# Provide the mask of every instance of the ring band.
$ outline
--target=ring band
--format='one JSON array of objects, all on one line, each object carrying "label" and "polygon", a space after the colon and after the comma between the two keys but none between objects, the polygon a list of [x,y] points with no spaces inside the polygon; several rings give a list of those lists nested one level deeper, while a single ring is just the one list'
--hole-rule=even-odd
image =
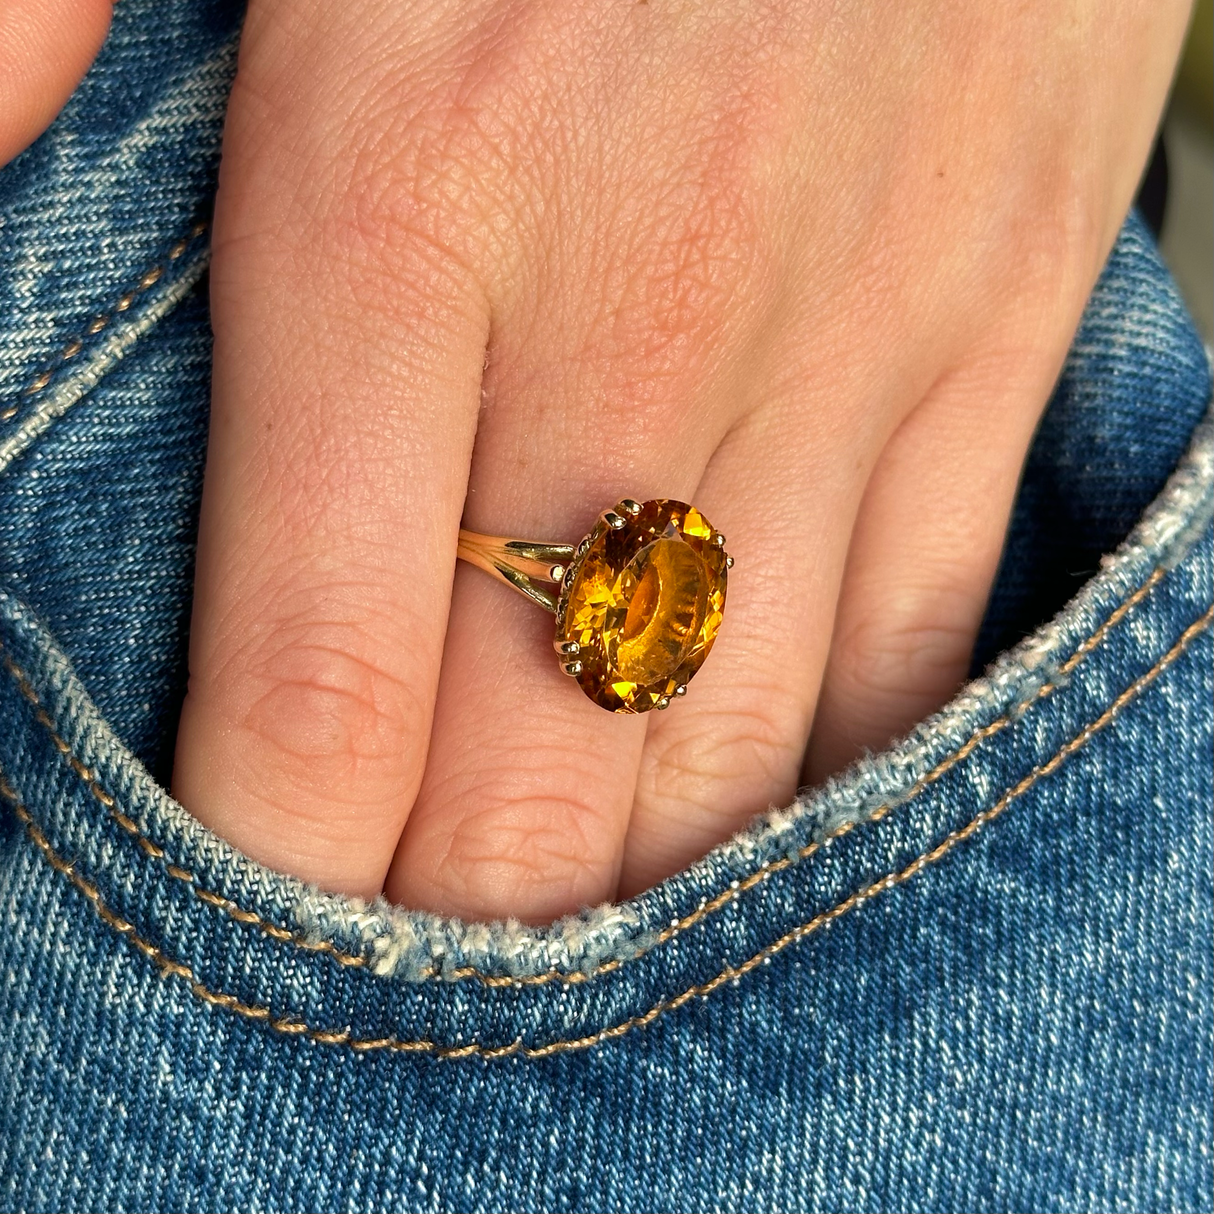
[{"label": "ring band", "polygon": [[666,498],[641,503],[626,498],[602,513],[591,532],[574,546],[487,535],[460,529],[457,554],[556,615],[555,647],[562,671],[577,680],[589,699],[616,713],[637,713],[668,707],[673,697],[681,696],[711,650],[723,617],[729,569],[734,560],[725,553],[725,539],[695,507]]}]

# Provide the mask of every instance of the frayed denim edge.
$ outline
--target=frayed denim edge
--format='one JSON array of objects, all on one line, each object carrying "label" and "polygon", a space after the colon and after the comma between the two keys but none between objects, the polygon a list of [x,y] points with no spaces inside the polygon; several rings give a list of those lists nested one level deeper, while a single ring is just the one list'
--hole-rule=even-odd
[{"label": "frayed denim edge", "polygon": [[600,905],[539,929],[513,921],[477,924],[401,909],[380,899],[368,904],[311,892],[295,906],[296,920],[306,933],[327,939],[350,937],[371,948],[375,971],[407,980],[470,968],[522,977],[558,970],[583,974],[646,952],[668,920],[672,899],[658,898],[676,884],[713,888],[777,860],[796,857],[801,849],[914,794],[923,777],[945,756],[966,742],[980,725],[1033,701],[1044,684],[1059,678],[1059,670],[1073,650],[1118,601],[1133,593],[1157,567],[1170,568],[1184,557],[1214,514],[1214,411],[1199,426],[1184,460],[1127,540],[1102,562],[1102,569],[1055,619],[996,660],[983,678],[972,681],[947,705],[887,751],[863,757],[819,788],[803,792],[789,807],[770,810],[687,869],[627,903]]},{"label": "frayed denim edge", "polygon": [[1102,570],[1055,619],[993,663],[986,676],[969,684],[950,704],[883,753],[865,758],[784,809],[773,809],[683,871],[629,902],[592,907],[539,929],[516,922],[471,923],[396,907],[379,898],[371,902],[328,894],[259,865],[201,826],[158,785],[101,718],[61,650],[21,603],[0,591],[0,611],[33,638],[44,662],[38,675],[62,706],[56,724],[80,760],[95,768],[131,818],[165,845],[208,865],[238,901],[253,902],[296,920],[308,940],[328,942],[366,956],[375,973],[405,981],[459,976],[469,968],[519,979],[551,973],[587,974],[640,955],[655,943],[675,908],[707,890],[715,893],[772,861],[794,856],[806,845],[906,798],[929,771],[983,725],[1032,701],[1087,635],[1158,568],[1177,564],[1196,540],[1214,511],[1214,414],[1206,414],[1182,463],[1126,541],[1102,563]]}]

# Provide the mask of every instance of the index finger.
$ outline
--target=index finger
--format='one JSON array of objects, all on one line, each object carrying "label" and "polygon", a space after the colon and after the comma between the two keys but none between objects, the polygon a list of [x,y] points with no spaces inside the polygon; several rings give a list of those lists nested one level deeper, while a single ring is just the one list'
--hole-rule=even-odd
[{"label": "index finger", "polygon": [[[339,126],[295,96],[272,115],[238,88],[229,113],[212,278],[215,341],[213,413],[200,533],[188,690],[177,746],[174,792],[198,818],[254,858],[335,891],[377,895],[421,778],[428,743],[489,324],[487,305],[471,273],[425,233],[396,226],[397,213],[376,208],[386,189],[408,188],[396,180],[336,180],[345,155]],[[314,96],[325,96],[324,65],[318,60]]]}]

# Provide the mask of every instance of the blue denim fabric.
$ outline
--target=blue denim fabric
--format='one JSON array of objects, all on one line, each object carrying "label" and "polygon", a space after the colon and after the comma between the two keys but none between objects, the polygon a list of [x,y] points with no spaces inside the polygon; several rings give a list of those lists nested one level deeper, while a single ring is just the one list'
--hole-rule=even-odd
[{"label": "blue denim fabric", "polygon": [[27,1210],[400,1210],[1210,1209],[1214,1202],[1214,832],[1211,808],[1214,439],[1207,365],[1144,230],[1130,221],[1100,282],[1031,460],[986,633],[988,645],[1031,633],[908,738],[750,828],[653,891],[543,928],[462,923],[327,895],[254,864],[195,823],[162,788],[180,685],[208,389],[204,230],[239,13],[219,0],[124,0],[102,58],[51,133],[0,175],[0,1209]]},{"label": "blue denim fabric", "polygon": [[[1207,408],[1208,357],[1188,317],[1170,288],[1160,289],[1160,269],[1152,238],[1138,216],[1132,216],[1086,311],[1071,348],[1067,366],[1040,427],[1025,469],[1001,566],[975,653],[973,674],[1060,609],[1100,567],[1101,558],[1118,544],[1159,492],[1188,445],[1194,426]],[[1160,381],[1174,386],[1160,392]]]}]

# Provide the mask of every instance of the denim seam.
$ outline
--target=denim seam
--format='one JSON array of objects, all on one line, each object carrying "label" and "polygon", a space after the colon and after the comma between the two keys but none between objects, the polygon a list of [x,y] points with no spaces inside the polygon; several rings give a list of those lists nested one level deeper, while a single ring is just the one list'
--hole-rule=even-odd
[{"label": "denim seam", "polygon": [[[168,875],[187,884],[202,902],[220,909],[239,922],[254,926],[275,940],[333,956],[338,963],[350,967],[366,966],[368,957],[343,951],[327,941],[314,941],[274,924],[231,900],[198,885],[196,875],[166,859],[164,849],[146,836],[132,819],[117,808],[114,798],[100,786],[93,774],[58,733],[28,679],[6,654],[3,662],[27,700],[36,708],[36,718],[48,731],[57,749],[97,800],[152,859],[163,861]],[[686,915],[667,926],[629,960],[635,960],[677,936],[775,874],[809,857],[861,823],[849,822],[800,849],[795,856],[772,861],[730,885]],[[923,776],[899,800],[877,808],[863,823],[880,821],[896,806],[906,803],[958,763],[964,760],[975,748],[1055,690],[1057,683],[1046,682],[1026,701],[989,724],[976,729],[969,739]],[[555,981],[575,986],[616,970],[624,962],[612,960],[587,970],[568,972],[553,970],[530,976],[489,975],[473,967],[461,967],[442,977],[445,982],[472,978],[491,988],[542,985]],[[1059,676],[1067,676],[1160,581],[1165,571],[1158,567],[1142,585],[1124,600],[1059,668]],[[439,977],[435,971],[422,975],[423,980]]]},{"label": "denim seam", "polygon": [[[54,393],[39,402],[24,421],[0,445],[0,471],[5,468],[60,415],[95,385],[100,378],[129,348],[132,333],[136,339],[165,315],[200,277],[208,258],[205,252],[165,293],[161,308],[144,318],[145,324],[134,326],[124,334],[120,331],[101,348],[92,366],[86,364],[81,373],[84,388],[70,400],[62,401]],[[81,332],[67,342],[51,365],[45,368],[19,391],[21,396],[28,399],[37,396],[53,383],[83,351],[89,339],[101,333],[134,305],[140,296],[161,281],[169,269],[182,258],[193,243],[209,230],[209,223],[201,220],[168,248],[165,256],[141,273],[133,285],[124,290],[109,310],[96,313]],[[11,420],[20,411],[20,404],[11,404],[0,411],[0,422]]]},{"label": "denim seam", "polygon": [[[95,799],[105,808],[116,823],[133,838],[148,857],[162,862],[169,876],[188,885],[201,901],[222,910],[238,922],[254,925],[273,939],[311,951],[332,954],[339,963],[348,966],[366,965],[366,958],[342,952],[327,941],[312,941],[268,921],[230,900],[199,885],[194,874],[167,859],[164,849],[145,836],[134,821],[119,809],[113,796],[100,785],[95,774],[73,751],[57,730],[24,672],[7,654],[3,652],[3,664],[16,683],[22,694],[34,709],[35,720],[48,732],[56,749]],[[0,641],[0,653],[5,648]]]},{"label": "denim seam", "polygon": [[[134,820],[127,816],[58,732],[23,670],[9,657],[0,641],[3,664],[35,711],[35,719],[47,730],[57,750],[97,801],[150,858],[163,862],[167,875],[186,884],[201,901],[226,913],[236,921],[257,928],[272,939],[310,951],[327,954],[344,967],[365,967],[369,957],[343,951],[327,940],[311,940],[267,920],[231,900],[200,885],[195,874],[167,860],[164,848],[147,837]],[[879,822],[894,809],[905,804],[970,755],[979,746],[1051,694],[1059,683],[1048,681],[1038,687],[1032,696],[991,722],[974,730],[968,739],[917,780],[902,797],[877,808],[862,822],[848,821],[792,855],[768,862],[730,885],[663,929],[644,947],[627,960],[637,960],[723,908],[776,873],[792,867],[862,825]],[[487,974],[474,967],[460,967],[441,977],[443,981],[474,979],[491,989],[543,985],[556,981],[568,985],[579,985],[619,969],[625,962],[614,959],[583,971],[550,970],[536,975],[512,976]],[[1164,567],[1157,567],[1142,585],[1129,595],[1075,650],[1060,666],[1055,679],[1065,678],[1104,640],[1110,630],[1153,590],[1165,575]],[[422,980],[435,980],[441,976],[434,970],[421,975]]]},{"label": "denim seam", "polygon": [[515,1055],[530,1060],[586,1049],[641,1028],[696,998],[706,998],[727,983],[734,983],[793,944],[882,893],[912,878],[1002,814],[1007,807],[1085,746],[1185,652],[1193,641],[1214,623],[1213,606],[1187,628],[1168,651],[1151,668],[1121,692],[1103,713],[1064,743],[1047,762],[1035,767],[988,808],[900,869],[892,871],[776,939],[737,966],[727,965],[720,973],[617,1024],[582,1037],[561,1039],[538,1046],[526,1046],[520,1037],[504,1046],[486,1046],[475,1041],[462,1046],[441,1046],[427,1039],[403,1040],[394,1037],[356,1038],[350,1030],[321,1030],[289,1016],[276,1017],[268,1006],[245,1003],[233,994],[215,991],[200,982],[190,967],[176,961],[139,935],[135,926],[107,907],[98,888],[58,854],[4,775],[0,774],[0,792],[11,804],[43,858],[85,896],[101,919],[156,965],[162,978],[172,976],[183,980],[191,992],[204,1003],[227,1009],[245,1018],[266,1023],[273,1031],[327,1045],[344,1045],[359,1053],[379,1051],[429,1054],[441,1060],[476,1058],[488,1060]]}]

